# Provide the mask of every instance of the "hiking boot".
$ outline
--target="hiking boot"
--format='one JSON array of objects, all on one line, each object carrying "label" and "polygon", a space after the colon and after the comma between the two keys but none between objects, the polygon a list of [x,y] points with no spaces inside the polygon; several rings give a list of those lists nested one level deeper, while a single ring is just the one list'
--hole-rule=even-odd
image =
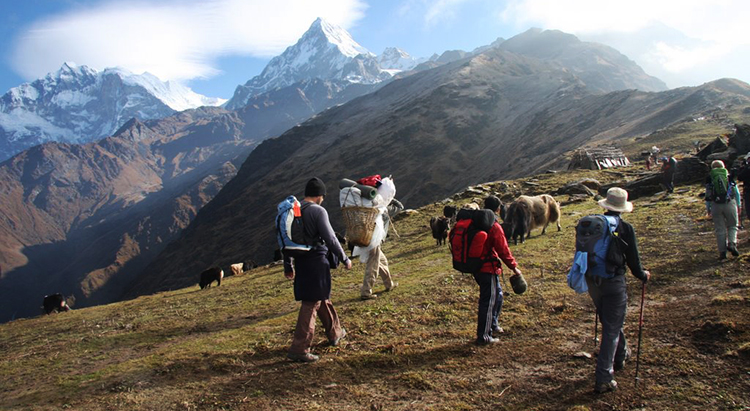
[{"label": "hiking boot", "polygon": [[376,299],[378,296],[375,294],[371,294],[369,295],[362,295],[361,298],[360,296],[361,300],[369,300]]},{"label": "hiking boot", "polygon": [[594,390],[596,394],[600,394],[615,391],[617,388],[617,381],[613,380],[607,383],[597,383]]},{"label": "hiking boot", "polygon": [[731,245],[728,247],[728,251],[730,251],[732,255],[736,257],[739,256],[739,253],[736,247],[737,246]]},{"label": "hiking boot", "polygon": [[319,360],[319,357],[310,353],[304,353],[300,354],[296,353],[288,353],[287,358],[295,362],[306,362],[304,363],[314,362]]},{"label": "hiking boot", "polygon": [[329,342],[331,346],[335,346],[334,347],[339,345],[341,340],[345,338],[347,334],[345,329],[343,328],[341,328],[341,335],[337,338]]},{"label": "hiking boot", "polygon": [[392,290],[398,286],[399,285],[398,282],[393,282],[391,287],[385,289],[386,292],[388,292]]},{"label": "hiking boot", "polygon": [[720,252],[719,260],[725,260],[727,257],[726,252]]},{"label": "hiking boot", "polygon": [[497,338],[490,338],[489,340],[485,340],[481,339],[476,340],[475,344],[479,346],[481,346],[493,344],[498,343],[500,340]]},{"label": "hiking boot", "polygon": [[624,358],[620,361],[615,361],[614,366],[615,367],[613,367],[615,371],[620,371],[624,369],[625,364],[631,357],[631,351],[628,347],[626,350]]}]

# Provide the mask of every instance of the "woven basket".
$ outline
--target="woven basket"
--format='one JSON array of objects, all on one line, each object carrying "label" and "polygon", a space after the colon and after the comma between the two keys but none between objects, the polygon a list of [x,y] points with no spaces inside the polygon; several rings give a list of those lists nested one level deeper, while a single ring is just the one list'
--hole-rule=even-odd
[{"label": "woven basket", "polygon": [[347,238],[350,243],[364,248],[370,244],[376,223],[376,219],[379,213],[378,208],[351,206],[341,208],[342,214],[346,228]]}]

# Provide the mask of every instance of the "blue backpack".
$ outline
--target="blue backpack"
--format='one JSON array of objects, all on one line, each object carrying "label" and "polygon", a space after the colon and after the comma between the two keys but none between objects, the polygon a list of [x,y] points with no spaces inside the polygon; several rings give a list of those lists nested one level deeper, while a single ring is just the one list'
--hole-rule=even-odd
[{"label": "blue backpack", "polygon": [[292,257],[298,257],[304,255],[314,247],[307,244],[305,237],[300,203],[295,196],[291,195],[277,205],[277,214],[275,222],[278,243],[282,254]]},{"label": "blue backpack", "polygon": [[625,259],[623,250],[626,245],[620,235],[620,221],[619,217],[596,214],[587,216],[579,220],[576,229],[576,249],[573,264],[567,278],[568,285],[578,293],[586,292],[588,288],[586,283],[585,276],[596,276],[608,279],[625,273]]}]

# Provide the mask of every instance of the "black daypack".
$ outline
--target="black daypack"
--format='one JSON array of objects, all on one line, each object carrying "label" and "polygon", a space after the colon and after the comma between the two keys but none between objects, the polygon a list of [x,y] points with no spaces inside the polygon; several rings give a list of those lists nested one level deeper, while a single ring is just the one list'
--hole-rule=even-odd
[{"label": "black daypack", "polygon": [[451,251],[453,268],[461,272],[473,274],[479,272],[484,264],[488,259],[488,252],[487,241],[489,237],[489,232],[495,222],[495,214],[490,210],[475,210],[461,209],[457,215],[457,222],[451,230],[449,234],[449,246]]}]

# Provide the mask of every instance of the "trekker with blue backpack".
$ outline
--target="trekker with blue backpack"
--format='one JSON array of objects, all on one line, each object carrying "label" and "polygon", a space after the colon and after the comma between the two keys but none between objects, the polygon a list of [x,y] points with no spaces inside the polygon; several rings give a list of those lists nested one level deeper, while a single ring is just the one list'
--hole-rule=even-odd
[{"label": "trekker with blue backpack", "polygon": [[707,202],[711,201],[711,212],[720,260],[726,259],[727,250],[731,252],[733,256],[740,256],[737,248],[738,214],[738,209],[736,200],[737,194],[735,190],[735,183],[729,177],[729,173],[721,160],[714,160],[711,164],[711,170],[706,180],[706,193],[705,197]]},{"label": "trekker with blue backpack", "polygon": [[[330,299],[331,287],[331,268],[335,268],[340,260],[348,270],[352,268],[352,262],[348,259],[331,226],[327,212],[321,205],[326,194],[325,184],[318,178],[312,178],[307,182],[303,201],[299,204],[293,196],[291,216],[287,212],[286,200],[280,204],[276,223],[284,264],[284,274],[286,278],[294,280],[294,290],[295,300],[302,302],[292,343],[287,356],[291,361],[306,362],[318,361],[319,357],[310,353],[310,349],[314,335],[316,315],[320,318],[331,346],[337,346],[346,335],[345,329],[341,327],[339,319]],[[302,233],[297,235],[291,225],[300,225]],[[289,216],[288,224],[282,222]]]},{"label": "trekker with blue backpack", "polygon": [[627,201],[628,193],[623,188],[613,187],[608,190],[607,197],[597,203],[607,211],[602,215],[593,215],[582,218],[576,228],[576,256],[572,273],[585,274],[585,286],[575,290],[581,292],[586,288],[595,306],[602,325],[602,335],[595,373],[595,393],[604,393],[617,389],[614,372],[623,369],[625,363],[631,356],[623,330],[627,305],[626,267],[630,268],[632,274],[645,284],[650,279],[650,272],[642,268],[635,233],[633,226],[620,218],[621,213],[633,211],[633,204]]}]

